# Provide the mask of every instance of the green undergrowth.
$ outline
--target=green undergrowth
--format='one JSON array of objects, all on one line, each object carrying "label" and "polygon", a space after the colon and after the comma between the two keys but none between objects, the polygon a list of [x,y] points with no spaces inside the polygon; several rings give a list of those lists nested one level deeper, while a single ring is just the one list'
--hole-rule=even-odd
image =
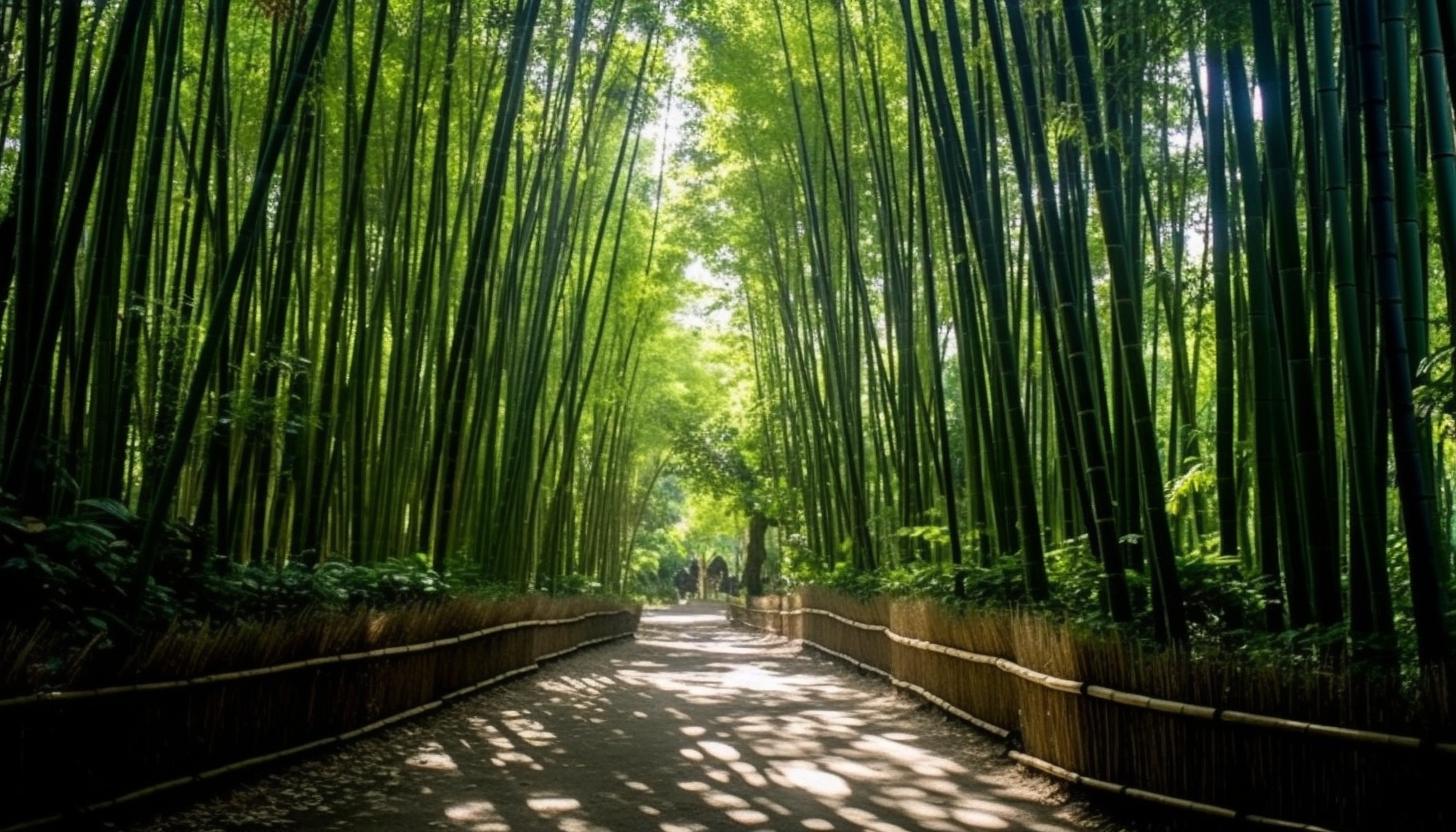
[{"label": "green undergrowth", "polygon": [[[1101,568],[1079,545],[1071,545],[1047,552],[1050,598],[1040,602],[1027,595],[1020,554],[1010,554],[982,565],[916,561],[869,571],[856,571],[845,564],[829,569],[811,567],[787,574],[781,588],[802,584],[830,588],[864,601],[878,596],[932,600],[951,610],[1014,610],[1038,612],[1089,633],[1115,633],[1158,649],[1150,599],[1151,585],[1147,574],[1132,569],[1126,573],[1137,611],[1133,622],[1114,622],[1100,601]],[[1196,655],[1231,657],[1258,662],[1327,666],[1333,654],[1347,657],[1349,668],[1388,669],[1395,664],[1414,675],[1416,667],[1414,623],[1409,608],[1397,610],[1394,642],[1356,641],[1346,626],[1267,629],[1264,578],[1247,576],[1237,561],[1202,552],[1180,556],[1177,566],[1191,632],[1187,649]],[[1402,557],[1391,557],[1393,584],[1409,580]],[[1456,613],[1446,618],[1456,644]]]},{"label": "green undergrowth", "polygon": [[[85,500],[72,515],[42,520],[0,505],[0,627],[23,633],[43,626],[73,649],[125,648],[153,634],[173,628],[237,622],[270,622],[319,613],[400,609],[461,597],[503,601],[523,594],[518,589],[495,583],[472,567],[442,574],[433,571],[425,554],[360,564],[329,560],[316,566],[296,561],[280,565],[239,564],[214,552],[205,529],[174,523],[140,599],[127,590],[138,563],[137,547],[144,522],[115,500]],[[556,597],[602,593],[599,584],[571,575],[543,589]]]}]

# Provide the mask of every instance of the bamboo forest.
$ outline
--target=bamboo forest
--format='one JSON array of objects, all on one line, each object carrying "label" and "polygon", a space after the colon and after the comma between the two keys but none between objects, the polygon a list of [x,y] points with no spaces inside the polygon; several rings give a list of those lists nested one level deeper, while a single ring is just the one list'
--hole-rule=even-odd
[{"label": "bamboo forest", "polygon": [[[162,787],[376,727],[583,646],[637,633],[639,651],[686,609],[701,609],[880,674],[1007,743],[1020,766],[1099,790],[1205,814],[1292,829],[1453,828],[1456,734],[1456,5],[1451,0],[0,0],[0,784],[0,831],[68,823]],[[322,681],[292,668],[367,655],[371,675]],[[245,699],[276,703],[276,736],[227,746],[265,717],[236,715]],[[540,815],[471,829],[660,828],[546,823]],[[44,779],[86,761],[85,783],[57,793]],[[842,809],[833,828],[883,828]],[[675,829],[741,828],[720,815]],[[143,751],[129,724],[162,738]],[[1115,722],[1133,699],[1152,711]]]}]

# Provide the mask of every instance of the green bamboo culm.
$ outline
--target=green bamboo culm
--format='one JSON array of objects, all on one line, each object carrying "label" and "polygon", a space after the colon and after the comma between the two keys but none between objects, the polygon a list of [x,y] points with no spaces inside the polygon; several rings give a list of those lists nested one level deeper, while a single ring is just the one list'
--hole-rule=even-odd
[{"label": "green bamboo culm", "polygon": [[1097,192],[1099,216],[1112,275],[1115,324],[1113,328],[1127,377],[1127,393],[1131,409],[1139,481],[1143,490],[1145,531],[1150,544],[1151,568],[1162,638],[1177,644],[1187,640],[1187,621],[1176,569],[1175,555],[1162,494],[1161,467],[1155,444],[1134,299],[1126,257],[1121,211],[1114,193],[1114,175],[1099,112],[1097,89],[1092,72],[1086,26],[1081,0],[1064,0],[1063,9],[1075,74],[1080,110],[1092,161],[1092,170]]},{"label": "green bamboo culm", "polygon": [[152,490],[153,502],[148,511],[135,571],[128,581],[130,597],[140,604],[160,550],[162,536],[212,372],[218,358],[219,342],[228,323],[230,302],[238,287],[258,236],[274,173],[290,136],[300,101],[313,73],[314,64],[324,49],[337,8],[337,0],[319,0],[294,64],[265,148],[259,159],[253,186],[225,272],[219,284],[196,365],[178,418],[176,430],[165,466],[159,474],[159,483]]},{"label": "green bamboo culm", "polygon": [[1405,334],[1394,201],[1395,194],[1390,162],[1389,122],[1385,82],[1382,74],[1378,0],[1354,0],[1358,45],[1358,68],[1362,89],[1361,113],[1365,136],[1365,162],[1381,332],[1381,359],[1385,372],[1402,520],[1406,536],[1419,658],[1427,666],[1448,659],[1444,626],[1445,603],[1436,565],[1437,547],[1432,514],[1433,496],[1425,477],[1412,398],[1412,381]]}]

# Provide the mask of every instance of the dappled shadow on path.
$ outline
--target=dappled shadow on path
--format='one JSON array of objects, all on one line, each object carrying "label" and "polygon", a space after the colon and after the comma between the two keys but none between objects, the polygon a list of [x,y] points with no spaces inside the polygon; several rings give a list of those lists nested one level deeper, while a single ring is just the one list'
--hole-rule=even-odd
[{"label": "dappled shadow on path", "polygon": [[874,680],[775,637],[732,627],[724,621],[722,606],[700,602],[645,614],[636,640],[585,652],[427,718],[360,744],[346,753],[297,765],[285,781],[294,789],[301,780],[321,780],[310,799],[276,819],[292,829],[402,830],[431,828],[475,832],[646,830],[677,832],[724,829],[829,830],[1018,830],[1068,832],[1082,827],[1042,800],[1037,780],[1017,774],[992,745]]},{"label": "dappled shadow on path", "polygon": [[[468,716],[469,762],[443,750],[450,740],[443,738],[407,762],[421,775],[474,779],[465,768],[489,765],[509,788],[480,787],[480,798],[443,802],[442,814],[452,827],[482,832],[553,828],[565,831],[655,829],[667,832],[729,828],[912,830],[1028,830],[1058,832],[1075,828],[1002,777],[978,775],[943,748],[928,748],[915,728],[935,727],[935,716],[910,712],[909,703],[893,701],[882,685],[816,657],[802,656],[783,640],[725,626],[721,612],[694,605],[645,615],[636,645],[595,658],[585,674],[571,662],[517,687],[510,708]],[[924,725],[903,725],[912,714]]]}]

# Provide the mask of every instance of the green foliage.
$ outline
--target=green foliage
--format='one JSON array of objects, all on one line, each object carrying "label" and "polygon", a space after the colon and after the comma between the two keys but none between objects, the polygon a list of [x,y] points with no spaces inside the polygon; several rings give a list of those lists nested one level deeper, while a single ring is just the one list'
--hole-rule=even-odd
[{"label": "green foliage", "polygon": [[[1179,577],[1183,587],[1192,643],[1217,644],[1226,647],[1234,647],[1258,636],[1253,629],[1261,619],[1264,604],[1263,597],[1264,580],[1260,575],[1252,578],[1243,575],[1237,558],[1221,558],[1211,551],[1183,554],[1178,560]],[[1209,542],[1216,548],[1216,538]]]},{"label": "green foliage", "polygon": [[[790,568],[788,586],[805,584],[829,588],[863,601],[878,595],[932,600],[953,609],[1007,609],[1038,610],[1093,632],[1115,629],[1153,645],[1155,641],[1151,611],[1144,607],[1130,625],[1116,625],[1101,604],[1102,571],[1083,536],[1047,551],[1047,567],[1053,590],[1050,602],[1035,604],[1026,593],[1018,555],[1003,556],[987,567],[918,561],[870,571],[858,571],[843,563],[832,569],[820,568],[812,558],[800,558]],[[1250,661],[1307,662],[1316,667],[1345,648],[1353,636],[1347,626],[1291,628],[1276,632],[1263,631],[1265,578],[1245,575],[1237,559],[1218,556],[1216,534],[1202,539],[1200,549],[1180,556],[1177,563],[1189,621],[1191,649],[1239,656]],[[1400,667],[1416,667],[1416,637],[1413,611],[1408,601],[1396,607],[1396,644],[1368,643],[1353,644],[1357,665],[1368,658],[1380,666],[1391,649],[1398,651]],[[1391,534],[1387,551],[1395,597],[1408,598],[1409,572],[1403,535]],[[1128,570],[1128,584],[1135,597],[1148,598],[1152,587],[1144,572]],[[908,527],[897,534],[919,539],[936,537],[936,527]],[[1447,632],[1456,639],[1456,610],[1447,611]],[[1456,593],[1456,579],[1446,586],[1447,593]]]},{"label": "green foliage", "polygon": [[[1019,558],[1006,557],[987,567],[918,561],[866,572],[856,570],[844,562],[831,569],[804,568],[795,574],[798,582],[827,587],[863,600],[882,594],[893,597],[930,599],[952,607],[971,606],[993,608],[1010,608],[1026,606],[1030,602],[1024,591]],[[963,598],[957,591],[958,582],[962,585]]]},{"label": "green foliage", "polygon": [[[75,514],[46,520],[23,515],[13,504],[0,507],[0,544],[7,556],[0,564],[0,613],[5,621],[25,629],[45,623],[79,642],[129,640],[177,622],[271,620],[310,610],[390,607],[428,602],[462,592],[496,598],[502,591],[464,575],[461,580],[431,571],[429,557],[422,554],[369,564],[327,562],[314,568],[295,561],[284,566],[240,565],[212,553],[204,530],[181,524],[170,524],[163,554],[140,600],[130,597],[124,579],[136,562],[141,521],[122,504],[113,500],[81,500]],[[570,594],[599,590],[600,586],[579,580],[570,585]]]},{"label": "green foliage", "polygon": [[[74,515],[47,520],[23,515],[15,504],[0,505],[0,544],[8,556],[0,564],[0,609],[9,621],[28,627],[44,621],[82,637],[135,632],[139,623],[171,618],[177,609],[177,593],[154,578],[145,588],[145,596],[134,603],[123,587],[122,579],[135,561],[135,546],[141,523],[121,504],[112,500],[83,500]],[[168,535],[169,551],[185,553],[192,542],[187,528],[175,525]]]},{"label": "green foliage", "polygon": [[[1387,539],[1387,558],[1393,597],[1396,601],[1394,609],[1395,641],[1394,646],[1377,642],[1366,646],[1375,651],[1395,649],[1403,667],[1412,668],[1417,666],[1415,614],[1410,598],[1411,575],[1406,536],[1394,530]],[[1445,631],[1451,643],[1456,643],[1456,604],[1446,606],[1445,615]],[[1456,573],[1447,578],[1444,588],[1447,598],[1456,598]]]},{"label": "green foliage", "polygon": [[[638,548],[633,553],[629,569],[628,594],[649,604],[671,604],[679,599],[673,580],[676,575],[686,564],[688,558],[676,550],[661,551],[651,548]],[[657,538],[671,542],[670,535],[658,534]]]},{"label": "green foliage", "polygon": [[586,576],[575,574],[560,577],[555,580],[551,588],[552,594],[556,596],[569,596],[602,594],[603,588],[601,583]]},{"label": "green foliage", "polygon": [[950,539],[949,528],[945,526],[927,525],[923,526],[913,526],[903,527],[894,532],[895,536],[923,542],[931,546],[942,546],[948,544]]},{"label": "green foliage", "polygon": [[1435,351],[1421,363],[1417,377],[1418,385],[1414,392],[1414,404],[1419,416],[1430,421],[1447,439],[1456,440],[1456,345],[1449,345]]},{"label": "green foliage", "polygon": [[752,501],[757,477],[744,452],[740,432],[726,421],[719,419],[681,428],[674,439],[673,447],[676,471],[716,496],[733,499],[748,504]]},{"label": "green foliage", "polygon": [[[831,570],[802,565],[794,574],[795,582],[827,587],[863,600],[882,594],[893,597],[929,599],[952,608],[1011,609],[1038,609],[1094,631],[1114,626],[1101,602],[1102,570],[1088,550],[1085,536],[1047,551],[1048,571],[1053,590],[1051,601],[1036,604],[1026,592],[1020,557],[1014,553],[997,559],[987,566],[916,561],[866,572],[856,570],[843,563]],[[1234,648],[1255,641],[1271,649],[1283,649],[1250,629],[1260,618],[1263,601],[1261,580],[1243,577],[1237,561],[1198,551],[1179,558],[1180,577],[1184,583],[1193,646]],[[1145,611],[1131,626],[1132,633],[1152,641],[1154,628],[1150,612]],[[1128,571],[1130,590],[1144,598],[1150,590],[1148,578],[1138,571]],[[903,536],[920,537],[927,533],[914,527],[901,532]]]},{"label": "green foliage", "polygon": [[1216,484],[1216,472],[1212,466],[1200,461],[1190,465],[1186,471],[1167,486],[1166,500],[1168,514],[1181,519],[1195,504],[1194,495],[1214,495]]},{"label": "green foliage", "polygon": [[[483,564],[474,558],[460,557],[452,560],[444,578],[448,583],[451,593],[487,599],[503,599],[518,596],[521,592],[514,584],[500,581],[488,564]],[[420,553],[415,558],[428,558],[426,554]]]},{"label": "green foliage", "polygon": [[[473,561],[462,562],[460,571],[441,574],[431,568],[431,556],[421,553],[363,565],[331,560],[315,567],[296,561],[283,565],[239,564],[211,552],[205,531],[182,524],[170,524],[165,549],[139,603],[129,596],[124,578],[135,563],[142,521],[115,500],[86,500],[78,504],[76,514],[47,520],[23,515],[14,505],[0,506],[0,546],[7,556],[0,562],[0,621],[26,629],[46,624],[78,645],[89,643],[133,642],[146,633],[204,621],[262,621],[283,619],[308,611],[388,608],[424,604],[459,595],[496,599],[519,595],[515,588],[496,582]],[[571,575],[559,578],[548,589],[554,596],[601,594],[602,584],[592,576]],[[678,556],[663,561],[667,582],[684,560]]]}]

